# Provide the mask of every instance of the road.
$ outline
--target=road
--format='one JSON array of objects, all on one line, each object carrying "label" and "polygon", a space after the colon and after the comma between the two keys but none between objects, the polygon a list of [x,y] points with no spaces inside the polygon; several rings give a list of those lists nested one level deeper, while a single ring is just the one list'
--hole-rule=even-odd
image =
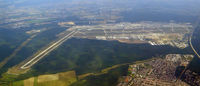
[{"label": "road", "polygon": [[[190,44],[190,46],[195,54],[198,56],[198,58],[200,58],[200,56],[194,48],[191,40],[192,40],[192,36],[190,37],[190,41],[189,44]],[[193,35],[193,34],[192,34]]]},{"label": "road", "polygon": [[[194,53],[198,56],[199,59],[200,57],[200,56],[194,48],[192,42],[192,40],[193,34],[195,30],[193,31],[192,32],[192,33],[189,39],[189,44]],[[187,69],[189,65],[187,65],[181,73],[179,77],[177,78],[176,83],[178,79],[179,80],[180,80],[182,76]]]},{"label": "road", "polygon": [[24,69],[26,69],[31,67],[32,66],[44,57],[49,53],[55,49],[59,46],[64,42],[68,40],[69,39],[79,31],[74,30],[74,31],[71,32],[62,38],[58,40],[58,41],[52,44],[48,47],[41,51],[40,50],[40,54],[39,52],[35,57],[34,55],[32,59],[31,59],[19,68]]}]

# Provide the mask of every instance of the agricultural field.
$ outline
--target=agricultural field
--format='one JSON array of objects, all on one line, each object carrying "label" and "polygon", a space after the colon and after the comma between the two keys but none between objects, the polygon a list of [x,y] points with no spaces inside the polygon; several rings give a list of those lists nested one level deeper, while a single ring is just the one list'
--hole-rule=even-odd
[{"label": "agricultural field", "polygon": [[75,71],[67,71],[69,72],[65,72],[53,74],[41,75],[36,77],[32,77],[24,80],[14,82],[9,85],[13,86],[57,86],[55,85],[64,86],[68,86],[73,83],[77,81],[77,80],[76,76]]}]

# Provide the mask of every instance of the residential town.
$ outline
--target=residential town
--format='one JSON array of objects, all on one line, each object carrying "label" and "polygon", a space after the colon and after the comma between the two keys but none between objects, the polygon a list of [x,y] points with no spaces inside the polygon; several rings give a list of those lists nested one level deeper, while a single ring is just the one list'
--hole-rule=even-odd
[{"label": "residential town", "polygon": [[[153,60],[141,63],[130,65],[128,71],[128,76],[121,77],[123,78],[118,85],[119,86],[189,86],[188,84],[182,81],[178,80],[180,73],[177,72],[180,66],[181,67],[187,67],[184,65],[188,65],[188,62],[192,61],[193,55],[187,55],[173,54],[169,54],[164,57],[165,58],[161,58],[153,59]],[[193,79],[187,79],[191,81]]]}]

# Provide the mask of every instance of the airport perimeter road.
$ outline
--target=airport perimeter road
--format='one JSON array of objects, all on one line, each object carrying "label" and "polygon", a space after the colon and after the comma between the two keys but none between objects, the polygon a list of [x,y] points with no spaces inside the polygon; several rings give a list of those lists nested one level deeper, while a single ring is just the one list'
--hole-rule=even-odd
[{"label": "airport perimeter road", "polygon": [[33,58],[31,59],[19,68],[24,69],[25,69],[29,68],[39,61],[41,59],[47,55],[49,53],[55,49],[64,42],[71,38],[72,36],[73,38],[73,34],[74,35],[79,31],[74,30],[76,31],[73,31],[68,34],[57,41],[56,42],[52,44],[48,47],[41,51],[39,51],[41,52],[33,56]]}]

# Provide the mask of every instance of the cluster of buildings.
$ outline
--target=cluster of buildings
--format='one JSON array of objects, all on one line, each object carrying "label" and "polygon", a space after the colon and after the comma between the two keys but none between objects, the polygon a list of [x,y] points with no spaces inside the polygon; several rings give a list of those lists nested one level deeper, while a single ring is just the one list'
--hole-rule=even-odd
[{"label": "cluster of buildings", "polygon": [[200,84],[200,74],[194,72],[189,70],[186,71],[184,76],[185,76],[182,80],[188,83],[192,86],[199,86]]},{"label": "cluster of buildings", "polygon": [[161,58],[153,59],[153,60],[141,63],[130,65],[128,71],[128,76],[124,76],[122,80],[121,79],[118,85],[119,86],[190,86],[184,82],[180,81],[176,81],[177,79],[177,75],[179,75],[177,72],[177,68],[181,66],[188,65],[185,63],[188,63],[193,57],[193,55],[187,55],[173,54],[169,54],[164,57],[166,58]]},{"label": "cluster of buildings", "polygon": [[121,42],[130,43],[149,43],[149,44],[154,46],[157,45],[169,45],[180,48],[185,48],[188,46],[188,42],[189,34],[191,33],[192,27],[191,25],[186,23],[178,24],[174,23],[172,28],[172,24],[170,23],[151,22],[145,22],[131,23],[123,22],[125,23],[111,24],[92,25],[84,26],[75,26],[69,29],[69,30],[78,29],[80,33],[75,36],[79,38],[84,38],[102,40],[117,40]]}]

